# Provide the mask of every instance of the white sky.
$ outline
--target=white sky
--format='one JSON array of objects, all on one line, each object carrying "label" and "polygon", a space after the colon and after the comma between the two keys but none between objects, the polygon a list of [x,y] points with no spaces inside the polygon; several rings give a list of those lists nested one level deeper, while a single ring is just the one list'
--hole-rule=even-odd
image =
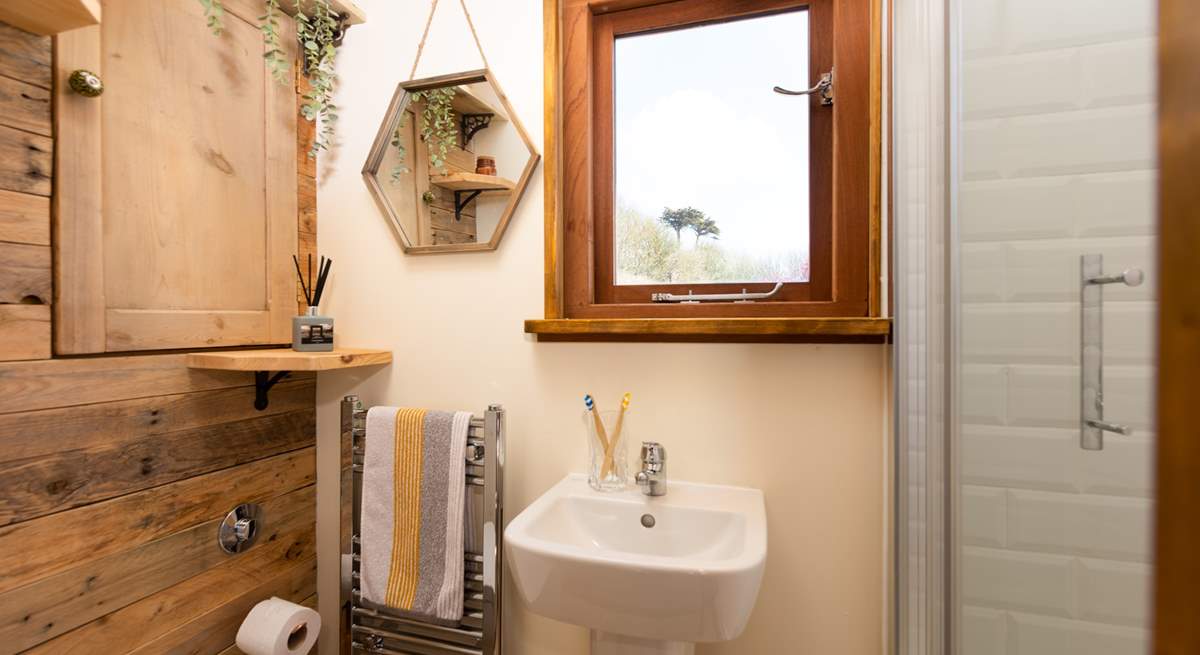
[{"label": "white sky", "polygon": [[774,94],[773,85],[796,89],[808,87],[808,22],[805,10],[770,16],[664,32],[618,38],[615,48],[615,90],[616,188],[618,201],[656,219],[665,207],[694,206],[719,222],[721,242],[730,249],[765,254],[808,249],[808,99]]}]

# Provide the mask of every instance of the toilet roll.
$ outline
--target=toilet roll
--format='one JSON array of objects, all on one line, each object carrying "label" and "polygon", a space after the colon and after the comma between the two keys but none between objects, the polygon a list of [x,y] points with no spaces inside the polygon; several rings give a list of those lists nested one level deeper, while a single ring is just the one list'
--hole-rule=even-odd
[{"label": "toilet roll", "polygon": [[246,655],[307,655],[317,641],[321,624],[320,617],[314,610],[276,597],[272,597],[255,605],[247,615],[237,633],[236,644]]}]

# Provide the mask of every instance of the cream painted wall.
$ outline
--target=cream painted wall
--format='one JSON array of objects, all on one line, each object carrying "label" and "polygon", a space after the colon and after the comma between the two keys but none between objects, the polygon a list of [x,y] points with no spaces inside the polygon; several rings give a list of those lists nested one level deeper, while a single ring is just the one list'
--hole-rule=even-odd
[{"label": "cream painted wall", "polygon": [[[366,402],[480,410],[489,402],[502,402],[508,410],[507,512],[510,518],[566,473],[583,470],[582,394],[590,392],[610,407],[626,389],[635,395],[631,421],[635,438],[654,438],[667,444],[672,478],[760,487],[766,494],[770,538],[766,575],[753,618],[744,635],[734,642],[699,646],[700,655],[800,653],[851,655],[881,654],[885,642],[886,500],[886,348],[872,345],[592,344],[538,343],[522,333],[522,321],[542,313],[542,176],[539,170],[498,252],[421,257],[404,255],[358,174],[395,84],[407,77],[428,9],[427,2],[358,0],[370,20],[351,29],[339,59],[340,146],[322,162],[319,192],[320,251],[336,260],[324,310],[337,318],[339,344],[392,348],[396,361],[389,368],[322,373],[318,385],[318,510],[321,608],[326,624],[321,651],[335,654],[337,589],[338,399],[357,392]],[[490,63],[530,134],[540,143],[542,131],[541,3],[534,0],[467,0]],[[587,631],[525,612],[511,582],[506,579],[505,652],[509,655],[581,655],[587,652]],[[479,66],[457,2],[444,0],[418,77]]]}]

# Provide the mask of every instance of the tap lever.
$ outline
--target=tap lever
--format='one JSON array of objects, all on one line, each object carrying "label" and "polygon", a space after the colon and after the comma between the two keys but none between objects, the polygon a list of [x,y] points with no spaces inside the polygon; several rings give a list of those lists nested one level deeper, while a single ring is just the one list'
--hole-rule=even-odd
[{"label": "tap lever", "polygon": [[634,478],[644,494],[650,496],[661,496],[666,494],[666,450],[661,444],[651,441],[642,443],[641,454],[641,469]]}]

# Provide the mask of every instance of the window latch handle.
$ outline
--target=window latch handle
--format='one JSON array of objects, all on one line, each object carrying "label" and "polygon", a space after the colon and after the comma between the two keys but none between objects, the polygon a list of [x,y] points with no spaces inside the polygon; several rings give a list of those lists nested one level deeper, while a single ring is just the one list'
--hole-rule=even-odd
[{"label": "window latch handle", "polygon": [[800,91],[789,90],[779,86],[774,87],[775,92],[783,95],[802,96],[818,94],[821,106],[829,106],[833,105],[834,98],[833,89],[833,69],[829,72],[822,74],[817,83],[809,89]]}]

